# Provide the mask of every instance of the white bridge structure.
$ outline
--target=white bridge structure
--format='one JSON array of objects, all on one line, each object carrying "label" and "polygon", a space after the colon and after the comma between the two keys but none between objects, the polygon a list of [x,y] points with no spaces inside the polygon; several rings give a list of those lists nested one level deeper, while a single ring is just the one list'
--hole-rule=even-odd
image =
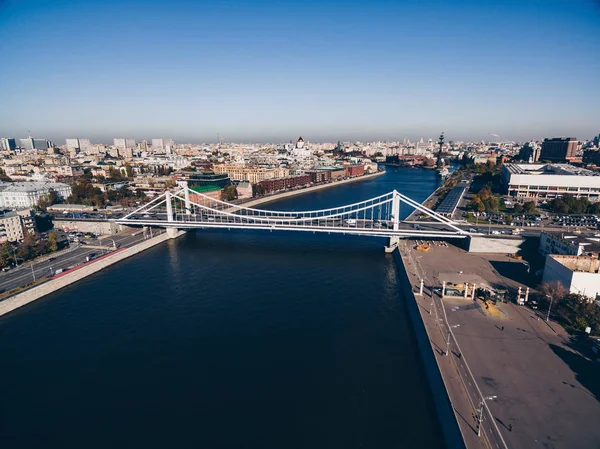
[{"label": "white bridge structure", "polygon": [[[174,230],[207,229],[213,228],[324,232],[390,238],[390,246],[385,248],[391,252],[397,245],[400,238],[465,238],[471,234],[446,217],[435,212],[395,190],[389,193],[355,203],[326,209],[307,211],[279,211],[246,207],[242,204],[236,204],[222,201],[184,187],[174,192],[168,191],[120,219],[116,220],[117,223],[129,226],[150,227],[161,227]],[[402,203],[430,217],[433,221],[420,224],[410,224],[400,220],[400,209]]]}]

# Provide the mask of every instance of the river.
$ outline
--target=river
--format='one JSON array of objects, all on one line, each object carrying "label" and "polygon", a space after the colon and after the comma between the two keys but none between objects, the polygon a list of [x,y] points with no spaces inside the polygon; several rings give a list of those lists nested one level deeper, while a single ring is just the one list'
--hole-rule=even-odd
[{"label": "river", "polygon": [[[397,277],[393,259],[383,251],[386,239],[324,234],[245,231],[199,231],[164,244],[111,267],[0,319],[0,386],[0,439],[2,448],[219,448],[438,448],[444,445]],[[315,209],[356,202],[396,189],[421,202],[433,191],[439,181],[432,170],[390,168],[384,176],[267,204],[268,209],[295,210]]]}]

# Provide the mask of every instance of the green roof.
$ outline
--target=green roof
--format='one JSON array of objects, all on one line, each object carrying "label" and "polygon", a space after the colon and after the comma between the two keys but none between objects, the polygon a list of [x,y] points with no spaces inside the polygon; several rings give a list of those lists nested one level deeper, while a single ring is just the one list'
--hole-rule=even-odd
[{"label": "green roof", "polygon": [[209,192],[217,190],[221,190],[221,187],[213,185],[207,185],[205,186],[198,186],[190,187],[191,190],[198,193],[202,193]]}]

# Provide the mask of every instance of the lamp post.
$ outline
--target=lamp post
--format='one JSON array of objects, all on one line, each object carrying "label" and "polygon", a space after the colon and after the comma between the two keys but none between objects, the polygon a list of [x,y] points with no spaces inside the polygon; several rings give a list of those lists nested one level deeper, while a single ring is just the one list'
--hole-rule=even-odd
[{"label": "lamp post", "polygon": [[449,354],[449,350],[451,333],[451,329],[454,328],[460,327],[460,324],[455,325],[449,326],[449,330],[448,330],[446,350],[445,354],[446,356]]},{"label": "lamp post", "polygon": [[547,313],[546,321],[547,321],[548,323],[551,310],[553,299],[553,297],[549,295],[546,295],[546,297],[550,299],[549,307]]},{"label": "lamp post", "polygon": [[488,397],[483,397],[480,403],[479,413],[478,414],[478,437],[482,436],[481,435],[481,430],[483,418],[483,412],[484,402],[487,400],[492,400],[498,397],[496,396],[486,396]]}]

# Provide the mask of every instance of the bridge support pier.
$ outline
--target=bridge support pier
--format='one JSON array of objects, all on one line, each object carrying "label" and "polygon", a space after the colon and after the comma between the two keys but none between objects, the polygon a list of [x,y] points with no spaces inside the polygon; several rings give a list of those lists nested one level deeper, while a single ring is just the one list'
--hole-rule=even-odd
[{"label": "bridge support pier", "polygon": [[171,227],[167,227],[166,230],[167,236],[171,239],[173,239],[178,237],[181,235],[181,231],[176,228]]},{"label": "bridge support pier", "polygon": [[397,236],[391,236],[389,239],[389,246],[385,246],[385,252],[387,253],[391,253],[398,247],[400,238]]}]

